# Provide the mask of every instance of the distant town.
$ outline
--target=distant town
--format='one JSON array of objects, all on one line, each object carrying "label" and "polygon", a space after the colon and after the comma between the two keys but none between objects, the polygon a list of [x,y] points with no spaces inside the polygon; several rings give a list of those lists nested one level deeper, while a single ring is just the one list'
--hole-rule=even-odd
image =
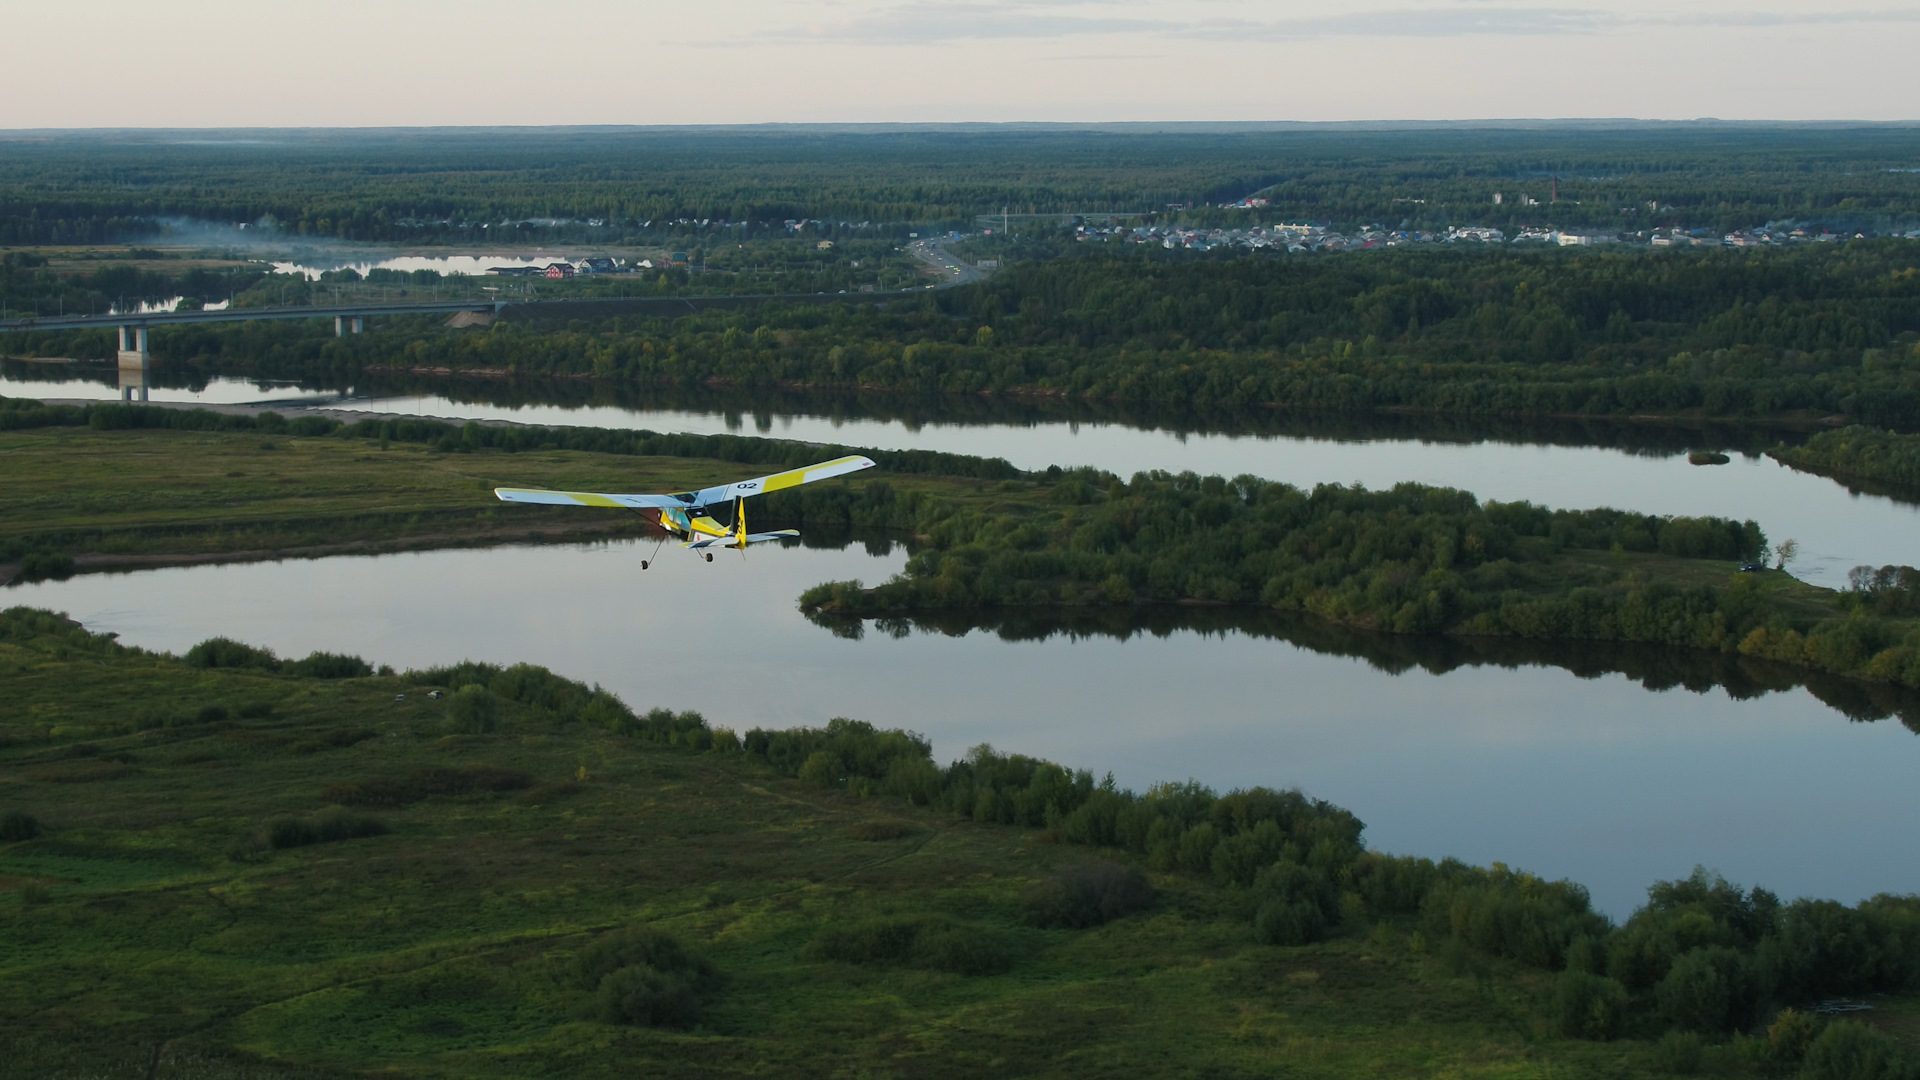
[{"label": "distant town", "polygon": [[[1473,243],[1481,244],[1522,243],[1563,246],[1648,245],[1655,247],[1775,247],[1807,243],[1829,243],[1868,238],[1865,232],[1834,232],[1815,226],[1771,224],[1724,233],[1714,230],[1676,227],[1628,232],[1609,232],[1526,227],[1511,234],[1497,227],[1457,226],[1441,230],[1391,230],[1376,226],[1346,233],[1316,224],[1281,224],[1243,228],[1205,228],[1174,225],[1075,227],[1076,241],[1137,243],[1204,251],[1219,248],[1305,252],[1332,252],[1430,244]],[[1885,234],[1920,240],[1920,229],[1904,233]]]}]

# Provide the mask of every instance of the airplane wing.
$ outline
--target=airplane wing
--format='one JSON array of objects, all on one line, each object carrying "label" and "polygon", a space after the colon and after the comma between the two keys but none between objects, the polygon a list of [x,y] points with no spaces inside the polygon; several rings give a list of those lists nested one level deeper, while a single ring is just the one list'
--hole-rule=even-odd
[{"label": "airplane wing", "polygon": [[678,507],[684,505],[680,498],[670,495],[634,494],[609,494],[531,489],[495,488],[495,494],[501,501],[513,502],[603,507],[646,508]]},{"label": "airplane wing", "polygon": [[853,455],[813,465],[735,483],[706,488],[695,492],[671,494],[615,494],[508,488],[495,488],[497,498],[510,502],[630,508],[692,508],[731,502],[734,498],[751,496],[839,476],[875,466],[875,462],[863,456]]},{"label": "airplane wing", "polygon": [[848,474],[875,466],[875,462],[863,456],[852,455],[825,462],[740,482],[708,488],[692,493],[690,505],[704,506],[730,502],[737,497],[747,497]]}]

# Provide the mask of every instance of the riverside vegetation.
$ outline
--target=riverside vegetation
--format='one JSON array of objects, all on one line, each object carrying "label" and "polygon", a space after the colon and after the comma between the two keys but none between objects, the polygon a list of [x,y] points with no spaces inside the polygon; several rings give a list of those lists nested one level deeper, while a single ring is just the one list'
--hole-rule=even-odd
[{"label": "riverside vegetation", "polygon": [[[1458,416],[1688,416],[1729,419],[1842,418],[1903,431],[1920,428],[1920,243],[1891,238],[1770,251],[1394,250],[1328,257],[1071,250],[1062,258],[1011,266],[983,283],[875,304],[768,304],[672,317],[497,323],[487,331],[449,331],[430,318],[392,318],[368,333],[338,339],[323,321],[194,326],[156,331],[153,348],[166,363],[207,373],[345,380],[380,371],[435,370],[566,376],[646,386],[707,385],[949,395],[1028,395],[1104,401],[1162,410],[1263,408],[1335,415],[1399,409]],[[55,355],[112,356],[110,329],[26,335],[21,347]]]},{"label": "riverside vegetation", "polygon": [[1781,447],[1769,452],[1774,458],[1797,469],[1830,476],[1847,483],[1909,499],[1920,498],[1920,436],[1893,432],[1854,424],[1839,430],[1818,433],[1799,446]]},{"label": "riverside vegetation", "polygon": [[[850,632],[849,618],[1165,603],[1257,605],[1389,633],[1657,643],[1742,655],[1865,680],[1920,687],[1920,624],[1912,612],[1808,585],[1779,572],[1735,573],[1732,563],[1759,558],[1767,541],[1754,523],[1601,510],[1551,511],[1524,503],[1481,503],[1466,492],[1405,484],[1381,492],[1326,484],[1309,491],[1247,477],[1141,474],[1129,481],[1088,469],[1023,473],[1003,461],[918,451],[863,451],[752,438],[365,419],[349,426],[321,417],[242,416],[119,405],[63,407],[0,401],[13,490],[0,515],[0,551],[40,574],[69,571],[77,557],[183,555],[343,550],[342,543],[428,545],[635,527],[625,518],[565,507],[519,515],[527,524],[497,525],[490,487],[526,483],[605,490],[684,487],[737,472],[720,462],[793,467],[836,453],[865,452],[881,464],[880,477],[771,494],[759,509],[767,523],[798,526],[825,541],[856,531],[906,539],[913,553],[902,576],[869,589],[856,582],[822,583],[799,602],[824,625]],[[126,490],[142,459],[163,460],[176,486]]]},{"label": "riverside vegetation", "polygon": [[[0,663],[10,691],[0,714],[0,1001],[0,1052],[21,1075],[329,1077],[388,1071],[416,1076],[813,1075],[1271,1075],[1635,1076],[1664,1073],[1886,1080],[1917,1075],[1909,1040],[1920,1031],[1920,899],[1882,895],[1852,906],[1739,888],[1703,872],[1650,887],[1647,903],[1619,925],[1592,911],[1582,888],[1511,869],[1370,852],[1357,816],[1294,791],[1164,784],[1136,794],[1085,772],[981,746],[943,767],[920,736],[837,719],[821,727],[732,733],[687,712],[635,712],[610,695],[535,667],[468,664],[392,675],[367,663],[296,672],[267,651],[219,639],[177,658],[126,647],[45,611],[0,612]],[[1826,1019],[1811,1007],[1837,996],[1872,997],[1867,1022]]]}]

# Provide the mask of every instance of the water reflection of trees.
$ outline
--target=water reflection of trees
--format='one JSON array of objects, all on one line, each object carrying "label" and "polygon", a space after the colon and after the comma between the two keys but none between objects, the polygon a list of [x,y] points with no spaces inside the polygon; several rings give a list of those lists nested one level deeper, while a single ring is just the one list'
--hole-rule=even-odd
[{"label": "water reflection of trees", "polygon": [[[1040,400],[964,395],[854,394],[759,388],[654,387],[579,379],[529,378],[503,379],[401,374],[313,377],[307,365],[290,362],[282,372],[266,361],[251,376],[262,390],[284,389],[289,379],[303,390],[376,397],[440,396],[456,403],[504,408],[542,406],[569,409],[600,408],[639,412],[690,412],[719,416],[729,428],[771,434],[780,418],[792,416],[848,421],[898,422],[911,431],[927,425],[981,425],[1108,424],[1178,435],[1321,439],[1336,441],[1415,441],[1469,444],[1479,442],[1601,448],[1662,457],[1702,448],[1755,455],[1781,442],[1799,443],[1808,432],[1776,426],[1629,422],[1615,419],[1565,419],[1439,416],[1380,413],[1297,413],[1265,408],[1151,409],[1114,402]],[[114,367],[94,364],[55,365],[8,363],[0,367],[10,378],[114,385]],[[201,391],[218,372],[188,364],[157,365],[147,376],[152,387]]]},{"label": "water reflection of trees", "polygon": [[1897,716],[1906,727],[1920,734],[1920,691],[1843,678],[1734,654],[1627,643],[1397,635],[1374,633],[1304,616],[1262,610],[1165,606],[1139,609],[1076,609],[1064,611],[1008,611],[976,615],[949,612],[867,621],[824,615],[809,616],[818,625],[842,637],[861,638],[869,629],[898,637],[919,633],[958,636],[982,630],[1008,641],[1037,642],[1059,637],[1074,640],[1102,637],[1126,640],[1142,636],[1165,638],[1181,632],[1220,637],[1235,634],[1278,640],[1319,653],[1356,658],[1395,676],[1417,668],[1436,675],[1467,667],[1559,667],[1585,679],[1620,673],[1655,691],[1683,688],[1701,694],[1718,688],[1734,699],[1748,699],[1801,687],[1852,721],[1875,721]]}]

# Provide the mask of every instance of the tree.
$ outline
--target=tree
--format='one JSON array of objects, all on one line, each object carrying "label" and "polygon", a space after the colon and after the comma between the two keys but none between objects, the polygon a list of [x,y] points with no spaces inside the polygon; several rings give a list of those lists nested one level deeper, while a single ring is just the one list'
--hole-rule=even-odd
[{"label": "tree", "polygon": [[1777,546],[1774,552],[1776,570],[1784,570],[1797,557],[1798,551],[1797,541],[1790,539],[1785,539]]},{"label": "tree", "polygon": [[449,723],[455,730],[465,733],[490,733],[497,726],[498,708],[497,698],[485,687],[475,683],[460,688],[450,696],[447,713]]}]

